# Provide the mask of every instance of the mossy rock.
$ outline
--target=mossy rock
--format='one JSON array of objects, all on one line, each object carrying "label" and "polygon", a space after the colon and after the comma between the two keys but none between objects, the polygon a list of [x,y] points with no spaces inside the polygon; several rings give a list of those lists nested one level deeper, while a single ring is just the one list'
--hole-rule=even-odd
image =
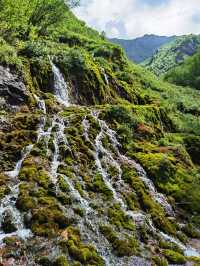
[{"label": "mossy rock", "polygon": [[152,258],[152,262],[153,266],[155,265],[156,266],[168,266],[168,262],[164,257],[156,256],[155,256]]},{"label": "mossy rock", "polygon": [[185,264],[187,260],[186,259],[183,255],[174,251],[170,250],[165,250],[164,249],[163,254],[167,259],[170,262],[168,263],[177,264]]},{"label": "mossy rock", "polygon": [[137,240],[133,237],[128,237],[127,235],[125,239],[120,239],[117,235],[112,229],[111,227],[107,226],[101,226],[100,229],[102,233],[108,240],[112,246],[114,254],[115,252],[117,256],[122,257],[127,256],[131,256],[135,255],[139,253],[139,246]]},{"label": "mossy rock", "polygon": [[56,259],[53,264],[53,266],[69,266],[67,259],[64,255],[62,255],[57,258]]}]

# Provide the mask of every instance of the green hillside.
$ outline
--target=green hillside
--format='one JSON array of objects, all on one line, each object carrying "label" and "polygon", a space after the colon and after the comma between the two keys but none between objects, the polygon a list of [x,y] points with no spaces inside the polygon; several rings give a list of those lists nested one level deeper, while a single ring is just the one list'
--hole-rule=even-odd
[{"label": "green hillside", "polygon": [[91,266],[112,265],[183,265],[187,263],[195,264],[200,262],[200,253],[194,244],[200,240],[200,147],[199,143],[200,127],[200,92],[191,88],[187,89],[161,81],[145,69],[129,61],[121,48],[107,41],[97,32],[89,28],[72,14],[68,6],[75,3],[69,2],[67,7],[62,0],[20,0],[14,1],[6,0],[0,2],[0,175],[0,264],[5,265]]},{"label": "green hillside", "polygon": [[177,85],[188,86],[192,87],[196,89],[200,89],[200,67],[199,69],[200,63],[200,50],[198,50],[198,52],[194,55],[186,60],[185,61],[182,65],[175,68],[174,68],[167,73],[165,79],[169,81],[170,82],[177,84]]},{"label": "green hillside", "polygon": [[177,37],[172,41],[168,43],[160,48],[158,50],[153,56],[142,63],[143,66],[158,76],[161,76],[165,74],[171,69],[178,65],[182,64],[186,58],[190,57],[196,53],[200,44],[200,36],[192,35],[185,35],[187,36],[183,36]]}]

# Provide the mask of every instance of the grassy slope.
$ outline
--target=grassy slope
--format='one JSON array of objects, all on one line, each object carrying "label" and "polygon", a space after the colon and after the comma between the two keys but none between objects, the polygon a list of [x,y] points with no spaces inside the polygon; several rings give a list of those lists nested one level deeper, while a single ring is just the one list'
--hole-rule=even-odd
[{"label": "grassy slope", "polygon": [[[174,207],[181,206],[177,212],[181,222],[184,216],[184,220],[191,225],[186,227],[184,232],[189,236],[195,236],[191,223],[200,226],[199,191],[199,162],[195,159],[200,149],[198,142],[200,133],[199,108],[200,93],[191,89],[187,90],[158,80],[152,74],[140,67],[129,62],[120,48],[102,39],[98,33],[88,28],[69,12],[68,21],[65,25],[53,31],[50,37],[25,41],[18,40],[15,45],[2,41],[0,52],[0,60],[2,64],[12,65],[24,78],[30,93],[30,99],[27,107],[22,106],[16,115],[2,110],[1,114],[12,124],[11,131],[2,131],[1,146],[4,156],[1,165],[1,170],[10,170],[13,166],[13,158],[8,150],[16,146],[19,151],[27,143],[35,141],[37,124],[39,120],[39,116],[34,99],[31,93],[36,93],[44,98],[47,106],[48,114],[53,114],[60,110],[52,95],[50,82],[52,74],[48,56],[53,56],[55,62],[62,70],[70,86],[72,95],[75,103],[92,106],[102,111],[102,117],[117,131],[122,147],[122,151],[141,163],[158,188],[168,196]],[[24,185],[20,189],[20,195],[18,207],[21,211],[32,210],[34,214],[31,221],[31,228],[36,235],[52,237],[58,234],[58,226],[62,226],[56,222],[56,216],[62,217],[62,212],[56,212],[57,202],[65,202],[69,199],[53,194],[50,190],[48,176],[45,169],[47,162],[44,156],[42,146],[38,145],[36,149],[24,164],[20,173],[20,179],[24,181]],[[93,200],[100,197],[109,204],[109,193],[97,175],[95,179],[95,183],[91,182],[90,170],[91,154],[81,139],[82,133],[81,122],[85,115],[89,115],[87,107],[81,110],[74,107],[64,112],[63,117],[72,117],[71,126],[67,131],[72,149],[77,156],[76,160],[80,167],[77,173],[74,167],[74,159],[67,155],[63,154],[68,165],[67,169],[59,169],[75,179],[79,192],[85,194],[82,190],[86,189]],[[178,235],[178,225],[169,220],[161,209],[153,201],[137,177],[130,169],[123,168],[123,178],[137,194],[136,199],[126,196],[131,209],[141,209],[152,216],[157,227],[184,240],[184,234]],[[101,261],[92,249],[80,242],[79,234],[75,229],[68,227],[69,238],[64,248],[68,250],[71,258],[85,265],[101,265]],[[108,209],[109,220],[116,230],[132,230],[131,226],[116,206],[113,211]],[[136,246],[131,239],[126,243],[114,237],[106,227],[101,229],[120,256],[126,255],[129,245]],[[168,255],[170,247],[163,244],[159,246],[159,254],[165,254],[165,249]],[[2,174],[1,181],[3,188],[0,195],[6,194],[6,177]],[[90,117],[93,130],[92,137],[99,129]],[[80,175],[84,180],[83,188],[75,178]],[[134,237],[144,237],[144,227]],[[40,191],[36,194],[33,187],[36,183]],[[109,84],[105,81],[104,70],[108,77]],[[98,206],[100,215],[105,211]],[[47,216],[40,213],[45,208]],[[41,162],[36,163],[39,157]]]},{"label": "grassy slope", "polygon": [[188,35],[186,36],[182,36],[178,37],[174,40],[163,46],[156,52],[154,56],[143,63],[141,64],[144,66],[155,74],[159,76],[161,76],[166,73],[171,69],[176,66],[182,63],[188,56],[192,56],[197,50],[198,47],[200,43],[200,37],[198,36],[192,35]]},{"label": "grassy slope", "polygon": [[186,60],[185,61],[182,65],[174,68],[166,74],[165,79],[170,82],[175,84],[185,86],[189,86],[198,89],[200,89],[200,74],[199,70],[200,60],[200,50],[198,50],[198,52],[194,55]]}]

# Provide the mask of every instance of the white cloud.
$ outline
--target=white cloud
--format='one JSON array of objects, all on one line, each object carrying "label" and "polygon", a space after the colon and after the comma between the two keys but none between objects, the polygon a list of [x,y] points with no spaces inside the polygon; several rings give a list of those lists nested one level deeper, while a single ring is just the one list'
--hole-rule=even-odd
[{"label": "white cloud", "polygon": [[197,19],[191,19],[200,14],[200,0],[169,0],[168,3],[160,5],[144,5],[142,0],[89,0],[91,1],[74,11],[75,13],[88,24],[100,31],[105,31],[109,37],[115,37],[132,38],[144,35],[145,34],[170,35],[179,35],[193,33],[200,33],[200,23],[197,23]]}]

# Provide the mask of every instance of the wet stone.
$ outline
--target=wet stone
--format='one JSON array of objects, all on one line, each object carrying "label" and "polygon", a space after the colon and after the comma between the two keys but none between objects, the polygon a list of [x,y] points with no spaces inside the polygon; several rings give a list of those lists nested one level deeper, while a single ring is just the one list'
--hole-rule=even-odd
[{"label": "wet stone", "polygon": [[16,231],[17,231],[16,225],[14,224],[12,214],[10,212],[6,212],[2,215],[4,216],[2,223],[2,228],[5,233],[12,233]]}]

